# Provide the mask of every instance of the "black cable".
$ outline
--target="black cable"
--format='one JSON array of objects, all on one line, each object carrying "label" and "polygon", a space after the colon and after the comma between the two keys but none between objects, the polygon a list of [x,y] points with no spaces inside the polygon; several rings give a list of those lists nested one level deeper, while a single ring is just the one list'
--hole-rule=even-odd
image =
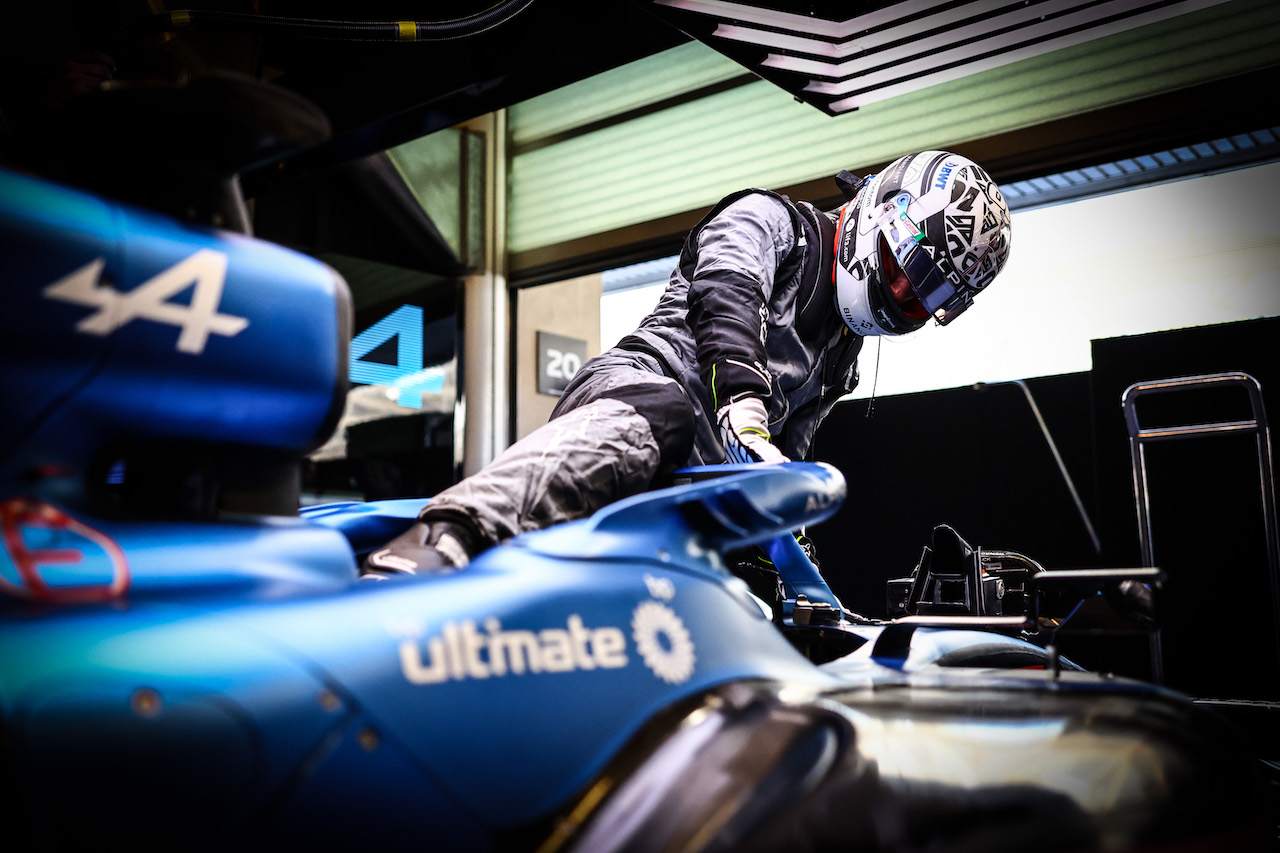
[{"label": "black cable", "polygon": [[1035,418],[1073,500],[1078,513],[1088,534],[1096,554],[1101,557],[1102,551],[1099,537],[1054,441],[1026,382],[1022,380],[1007,380],[995,382],[977,382],[972,386],[975,391],[983,392],[989,387],[997,385],[1015,385],[1021,389]]},{"label": "black cable", "polygon": [[189,30],[281,35],[286,37],[354,41],[394,42],[437,41],[472,36],[505,23],[529,6],[535,0],[503,0],[486,9],[465,17],[440,21],[345,21],[282,17],[209,10],[179,10],[155,15],[115,31],[107,40],[108,45],[126,44],[150,35]]}]

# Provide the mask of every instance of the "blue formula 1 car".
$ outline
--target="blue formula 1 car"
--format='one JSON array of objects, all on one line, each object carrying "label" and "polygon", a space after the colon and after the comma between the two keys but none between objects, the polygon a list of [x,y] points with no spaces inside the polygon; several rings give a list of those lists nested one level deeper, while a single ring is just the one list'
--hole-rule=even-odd
[{"label": "blue formula 1 car", "polygon": [[[480,850],[1237,851],[1261,847],[1269,820],[1255,763],[1222,727],[1182,697],[1159,688],[1079,671],[1045,647],[1050,631],[1081,598],[1138,575],[1046,571],[1022,556],[973,551],[943,527],[903,592],[905,616],[885,623],[847,613],[790,533],[831,516],[844,497],[844,479],[831,467],[799,463],[684,472],[682,482],[614,504],[590,518],[514,538],[455,574],[376,582],[358,580],[359,558],[408,526],[422,500],[328,505],[288,514],[275,498],[303,455],[332,431],[345,393],[350,304],[342,278],[317,261],[244,236],[184,223],[21,174],[0,172],[0,266],[5,275],[0,430],[0,771],[5,849],[80,849],[121,843],[178,847]],[[780,575],[778,596],[755,595],[733,571],[745,552],[766,557]]]}]

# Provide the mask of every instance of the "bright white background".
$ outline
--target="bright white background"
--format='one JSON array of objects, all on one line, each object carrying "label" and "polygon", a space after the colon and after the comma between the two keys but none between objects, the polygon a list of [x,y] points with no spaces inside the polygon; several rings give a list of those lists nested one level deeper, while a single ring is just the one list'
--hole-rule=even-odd
[{"label": "bright white background", "polygon": [[[852,397],[868,397],[874,382],[877,397],[972,384],[1091,370],[1090,340],[1280,315],[1280,163],[1189,179],[1013,214],[1013,251],[1006,269],[966,314],[945,329],[932,325],[903,338],[882,338],[877,381],[875,340],[869,342],[860,360],[861,384]],[[604,295],[601,305],[601,344],[607,347],[632,330],[655,304],[665,283]]]}]

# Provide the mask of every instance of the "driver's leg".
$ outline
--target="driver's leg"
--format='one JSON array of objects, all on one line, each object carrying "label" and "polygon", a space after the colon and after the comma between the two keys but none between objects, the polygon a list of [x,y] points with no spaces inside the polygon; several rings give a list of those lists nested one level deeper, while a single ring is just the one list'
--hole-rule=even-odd
[{"label": "driver's leg", "polygon": [[517,534],[585,516],[614,501],[646,489],[658,473],[687,464],[694,442],[694,411],[683,391],[675,381],[635,365],[633,357],[605,355],[567,389],[551,421],[512,445],[478,473],[439,493],[425,508],[418,523],[391,544],[371,555],[366,568],[385,572],[459,569],[483,549]]}]

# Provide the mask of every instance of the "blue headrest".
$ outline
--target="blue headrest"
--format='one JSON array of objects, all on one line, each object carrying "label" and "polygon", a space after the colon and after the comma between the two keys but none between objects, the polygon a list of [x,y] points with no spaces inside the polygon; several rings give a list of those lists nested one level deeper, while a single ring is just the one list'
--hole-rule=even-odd
[{"label": "blue headrest", "polygon": [[343,279],[325,264],[273,244],[131,208],[47,182],[0,170],[0,266],[6,271],[5,308],[0,314],[0,334],[5,342],[0,381],[0,468],[9,473],[26,464],[80,463],[104,444],[125,440],[165,440],[258,448],[301,455],[326,440],[340,416],[347,386],[347,356],[351,319],[350,295]]}]

